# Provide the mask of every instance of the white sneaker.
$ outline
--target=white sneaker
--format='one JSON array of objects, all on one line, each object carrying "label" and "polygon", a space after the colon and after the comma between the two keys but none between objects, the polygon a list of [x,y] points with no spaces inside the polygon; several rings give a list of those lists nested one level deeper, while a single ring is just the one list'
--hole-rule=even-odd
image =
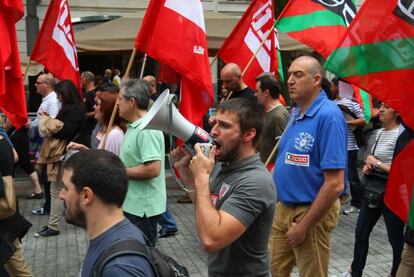
[{"label": "white sneaker", "polygon": [[351,273],[348,271],[341,273],[340,277],[352,277]]},{"label": "white sneaker", "polygon": [[352,213],[359,213],[360,209],[352,206],[351,206],[348,208],[343,210],[343,214],[348,215]]}]

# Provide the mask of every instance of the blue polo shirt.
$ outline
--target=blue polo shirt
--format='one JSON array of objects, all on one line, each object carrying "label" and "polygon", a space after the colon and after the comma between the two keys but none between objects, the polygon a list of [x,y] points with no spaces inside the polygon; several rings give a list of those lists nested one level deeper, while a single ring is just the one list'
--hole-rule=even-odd
[{"label": "blue polo shirt", "polygon": [[273,177],[277,190],[278,200],[287,205],[298,204],[308,204],[313,202],[324,182],[323,171],[327,169],[346,169],[347,161],[347,127],[343,116],[337,105],[328,99],[323,90],[320,94],[313,102],[303,116],[300,116],[300,108],[296,109],[292,114],[291,120],[280,142],[278,155],[276,160],[275,169]]}]

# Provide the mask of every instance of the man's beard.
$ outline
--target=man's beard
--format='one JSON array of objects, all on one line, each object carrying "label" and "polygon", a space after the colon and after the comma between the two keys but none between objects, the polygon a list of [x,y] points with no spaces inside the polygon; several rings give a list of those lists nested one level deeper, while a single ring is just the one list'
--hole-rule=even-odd
[{"label": "man's beard", "polygon": [[241,143],[241,139],[238,139],[235,144],[234,146],[229,149],[228,149],[219,156],[216,156],[216,160],[222,162],[227,163],[231,163],[236,160],[238,159],[240,153]]},{"label": "man's beard", "polygon": [[65,220],[69,223],[75,226],[86,228],[86,217],[84,212],[80,210],[79,205],[79,203],[77,203],[76,208],[73,212],[72,214],[69,214],[67,208],[65,203],[66,212],[65,215]]}]

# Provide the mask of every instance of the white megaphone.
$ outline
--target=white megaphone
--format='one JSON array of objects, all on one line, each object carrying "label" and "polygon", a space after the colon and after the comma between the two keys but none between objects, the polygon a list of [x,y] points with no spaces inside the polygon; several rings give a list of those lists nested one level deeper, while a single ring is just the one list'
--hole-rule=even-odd
[{"label": "white megaphone", "polygon": [[184,141],[188,145],[193,146],[197,143],[208,143],[212,140],[209,134],[203,129],[191,123],[181,115],[173,103],[172,100],[175,96],[170,94],[167,88],[156,100],[144,118],[140,128],[141,130],[146,129],[156,129],[172,135]]}]

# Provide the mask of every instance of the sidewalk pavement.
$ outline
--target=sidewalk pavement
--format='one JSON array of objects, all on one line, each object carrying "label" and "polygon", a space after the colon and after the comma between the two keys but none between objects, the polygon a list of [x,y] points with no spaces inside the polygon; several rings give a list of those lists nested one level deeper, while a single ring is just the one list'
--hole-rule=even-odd
[{"label": "sidewalk pavement", "polygon": [[[33,238],[34,233],[47,224],[48,216],[31,215],[31,210],[41,206],[42,200],[27,200],[23,197],[31,192],[32,186],[28,179],[16,179],[20,211],[28,220],[32,222],[33,226],[23,240],[23,249],[25,258],[36,276],[53,277],[79,276],[79,270],[88,245],[87,238],[84,230],[66,223],[63,216],[60,224],[61,232],[59,236],[44,238]],[[156,246],[167,254],[173,257],[180,263],[186,266],[191,276],[207,276],[206,253],[202,251],[198,241],[194,218],[194,204],[177,204],[176,200],[185,194],[170,181],[168,185],[168,198],[171,211],[176,218],[179,231],[175,236],[159,239]],[[338,276],[349,268],[353,256],[354,230],[358,214],[347,215],[341,215],[339,223],[332,236],[332,249],[329,272],[331,277]],[[387,237],[386,230],[382,217],[371,235],[369,253],[363,276],[372,277],[388,276],[391,267],[392,253]],[[299,276],[296,269],[291,276]]]}]

